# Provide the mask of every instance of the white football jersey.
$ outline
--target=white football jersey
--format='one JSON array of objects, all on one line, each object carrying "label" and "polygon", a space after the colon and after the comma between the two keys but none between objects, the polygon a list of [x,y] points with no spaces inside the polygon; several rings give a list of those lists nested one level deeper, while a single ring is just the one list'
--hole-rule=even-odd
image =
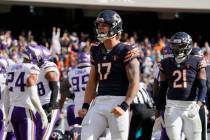
[{"label": "white football jersey", "polygon": [[27,79],[30,75],[31,74],[36,74],[38,75],[40,71],[38,67],[35,65],[28,63],[18,63],[20,64],[15,64],[8,67],[7,74],[7,83],[9,91],[10,105],[13,106],[24,107],[29,109],[34,110],[34,107],[31,101],[29,93],[30,92],[27,86],[26,87]]},{"label": "white football jersey", "polygon": [[91,67],[87,67],[81,68],[76,67],[74,68],[69,70],[68,75],[69,82],[71,86],[70,90],[75,94],[75,98],[74,100],[75,104],[82,104],[84,100],[84,95],[87,83],[89,78],[90,68]]},{"label": "white football jersey", "polygon": [[0,109],[3,109],[3,96],[6,82],[6,73],[0,73]]},{"label": "white football jersey", "polygon": [[[50,88],[49,87],[49,82],[45,77],[48,72],[53,72],[57,73],[58,77],[59,76],[59,72],[57,67],[55,63],[49,61],[45,61],[45,63],[41,66],[40,71],[40,73],[37,85],[38,89],[38,92],[40,99],[42,105],[48,104],[50,102],[51,92]],[[60,94],[58,94],[57,102],[59,100],[60,96]],[[58,85],[59,87],[61,86],[59,85]]]}]

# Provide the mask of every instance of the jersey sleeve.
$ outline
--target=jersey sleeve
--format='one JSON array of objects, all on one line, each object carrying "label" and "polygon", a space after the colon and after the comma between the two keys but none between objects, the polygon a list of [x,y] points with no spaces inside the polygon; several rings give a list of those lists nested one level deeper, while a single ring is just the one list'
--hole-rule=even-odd
[{"label": "jersey sleeve", "polygon": [[127,64],[135,58],[139,59],[140,57],[140,51],[138,47],[138,45],[125,45],[125,48],[123,54],[123,63],[126,64]]},{"label": "jersey sleeve", "polygon": [[40,70],[38,66],[34,65],[32,65],[29,70],[29,73],[32,74],[37,74],[37,76],[40,72]]},{"label": "jersey sleeve", "polygon": [[91,64],[95,66],[96,64],[96,49],[98,48],[95,48],[99,46],[92,46],[90,50],[90,58]]},{"label": "jersey sleeve", "polygon": [[56,72],[58,75],[58,69],[55,63],[51,62],[46,62],[43,66],[43,67],[45,74],[49,72]]},{"label": "jersey sleeve", "polygon": [[165,59],[161,60],[161,61],[159,65],[159,70],[163,73],[167,72],[166,71],[165,65],[166,61],[166,59]]},{"label": "jersey sleeve", "polygon": [[203,57],[199,57],[198,60],[197,70],[199,70],[203,68],[206,68],[207,64],[204,58]]}]

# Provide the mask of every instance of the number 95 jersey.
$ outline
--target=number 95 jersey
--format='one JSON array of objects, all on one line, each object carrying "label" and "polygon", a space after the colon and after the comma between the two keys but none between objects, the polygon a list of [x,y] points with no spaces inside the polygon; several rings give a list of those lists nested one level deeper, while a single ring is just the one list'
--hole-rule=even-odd
[{"label": "number 95 jersey", "polygon": [[85,91],[88,80],[89,79],[90,67],[88,66],[89,67],[78,68],[80,67],[75,67],[71,69],[69,69],[68,75],[68,79],[71,86],[71,90],[75,95],[75,97],[74,102],[80,104],[82,104],[84,100]]},{"label": "number 95 jersey", "polygon": [[180,64],[176,63],[174,57],[170,58],[166,58],[161,61],[160,67],[160,71],[164,73],[167,83],[168,81],[168,86],[169,88],[167,92],[167,98],[171,100],[175,100],[192,101],[196,100],[196,92],[197,88],[196,81],[198,71],[202,68],[206,67],[206,65],[202,57],[195,55],[190,55],[184,62]]},{"label": "number 95 jersey", "polygon": [[139,49],[137,45],[129,45],[121,43],[118,44],[118,45],[114,47],[111,51],[107,51],[103,44],[99,44],[98,46],[92,46],[91,49],[91,64],[94,65],[97,71],[97,77],[99,81],[98,88],[98,96],[110,95],[111,96],[126,96],[129,83],[126,72],[125,68],[126,64],[127,64],[132,60],[139,57]]}]

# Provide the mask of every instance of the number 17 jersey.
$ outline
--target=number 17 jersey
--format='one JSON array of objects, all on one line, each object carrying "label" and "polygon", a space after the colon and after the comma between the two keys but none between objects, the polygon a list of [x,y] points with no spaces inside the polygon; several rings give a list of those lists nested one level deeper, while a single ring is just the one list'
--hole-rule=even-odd
[{"label": "number 17 jersey", "polygon": [[126,96],[128,88],[129,83],[126,72],[125,67],[129,62],[135,58],[139,58],[139,49],[137,45],[129,45],[121,43],[118,43],[111,51],[107,51],[103,44],[98,44],[100,45],[91,47],[91,64],[94,65],[97,71],[97,77],[99,81],[98,88],[98,96],[104,96],[108,95],[113,96]]}]

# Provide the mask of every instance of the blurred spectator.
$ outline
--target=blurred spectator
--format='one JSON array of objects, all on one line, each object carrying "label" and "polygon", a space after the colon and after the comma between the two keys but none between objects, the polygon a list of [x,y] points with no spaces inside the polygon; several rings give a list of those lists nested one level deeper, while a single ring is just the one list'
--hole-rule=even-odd
[{"label": "blurred spectator", "polygon": [[28,44],[33,45],[38,43],[34,40],[34,36],[32,35],[32,31],[28,31],[28,33],[27,40]]},{"label": "blurred spectator", "polygon": [[52,31],[53,29],[52,34],[52,42],[51,49],[53,54],[57,54],[60,55],[61,54],[61,50],[60,37],[60,28],[55,29],[57,28],[55,27],[53,27]]}]

